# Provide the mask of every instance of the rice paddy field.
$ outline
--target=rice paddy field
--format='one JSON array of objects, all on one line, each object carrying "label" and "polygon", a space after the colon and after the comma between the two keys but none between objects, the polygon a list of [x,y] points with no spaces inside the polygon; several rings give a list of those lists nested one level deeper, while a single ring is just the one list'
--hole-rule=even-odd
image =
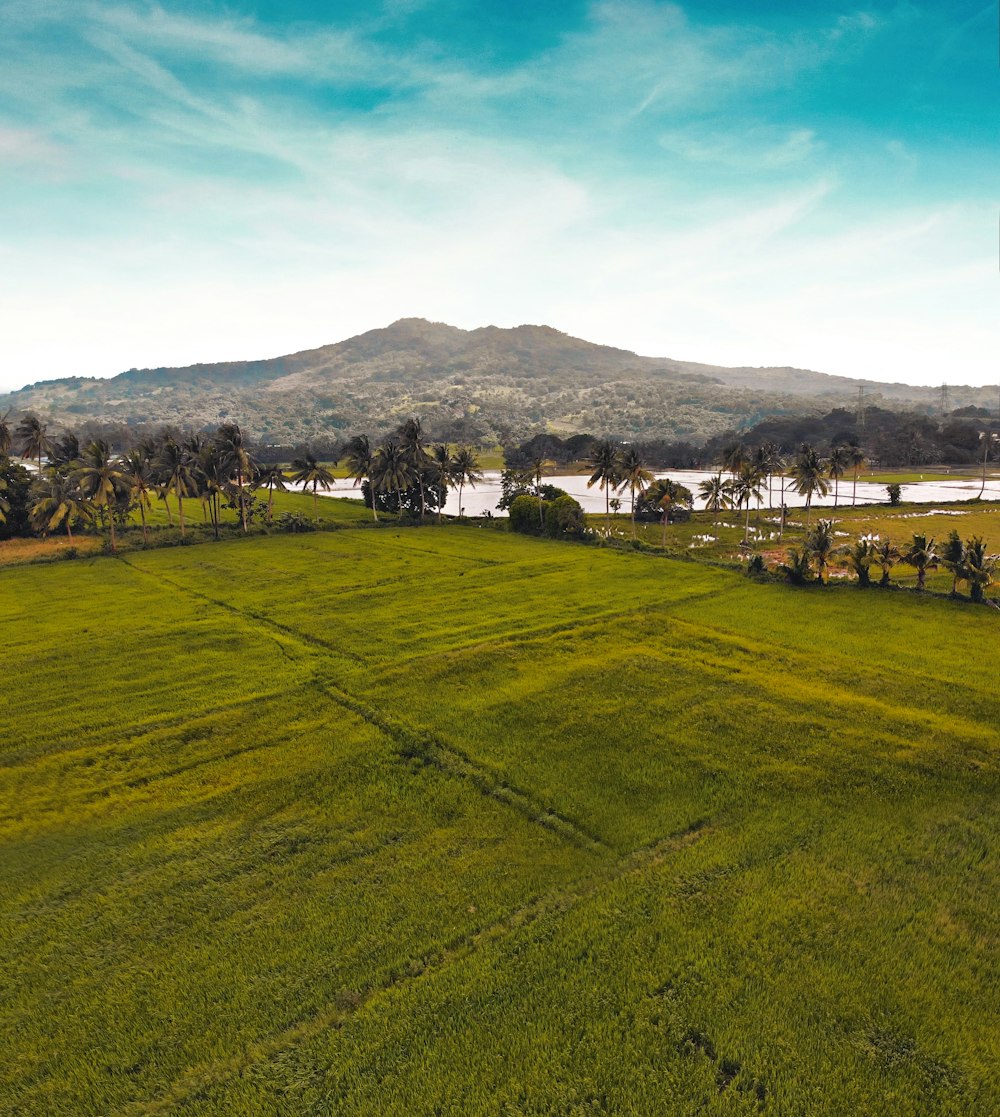
[{"label": "rice paddy field", "polygon": [[992,1115],[1000,1098],[1000,815],[1000,695],[996,683],[997,611],[931,595],[758,584],[723,566],[516,536],[490,526],[369,527],[357,505],[321,500],[332,531],[262,536],[0,569],[5,701],[0,708],[0,1112],[13,1115],[574,1115]]}]

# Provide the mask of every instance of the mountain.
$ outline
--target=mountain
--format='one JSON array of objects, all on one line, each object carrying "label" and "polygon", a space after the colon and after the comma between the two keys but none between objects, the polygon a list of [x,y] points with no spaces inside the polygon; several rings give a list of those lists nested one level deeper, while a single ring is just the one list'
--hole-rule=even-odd
[{"label": "mountain", "polygon": [[[86,420],[135,426],[166,423],[201,429],[235,418],[260,440],[284,444],[363,431],[378,435],[415,413],[434,436],[452,439],[519,439],[543,427],[562,434],[584,431],[634,438],[682,438],[697,440],[774,415],[817,413],[838,406],[855,407],[862,386],[868,403],[938,411],[941,390],[839,377],[795,368],[730,368],[664,358],[652,358],[571,337],[547,326],[524,325],[509,329],[487,326],[469,331],[412,317],[321,348],[268,359],[199,364],[178,368],[132,369],[110,379],[74,377],[40,382],[0,397],[0,411],[36,412],[58,426],[79,426]],[[993,406],[996,389],[949,387],[949,406]]]}]

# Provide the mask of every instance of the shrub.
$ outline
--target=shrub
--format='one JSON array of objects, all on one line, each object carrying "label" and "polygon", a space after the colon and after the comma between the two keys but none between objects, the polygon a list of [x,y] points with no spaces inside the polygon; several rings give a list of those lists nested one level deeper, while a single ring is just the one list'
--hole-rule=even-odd
[{"label": "shrub", "polygon": [[582,506],[572,497],[565,493],[544,505],[545,532],[552,538],[568,535],[578,537],[583,535],[586,526]]},{"label": "shrub", "polygon": [[512,531],[528,534],[538,534],[541,530],[539,519],[539,500],[525,493],[514,498],[509,507],[509,524]]},{"label": "shrub", "polygon": [[893,483],[886,486],[889,499],[889,503],[892,505],[898,505],[901,500],[901,485],[897,483]]}]

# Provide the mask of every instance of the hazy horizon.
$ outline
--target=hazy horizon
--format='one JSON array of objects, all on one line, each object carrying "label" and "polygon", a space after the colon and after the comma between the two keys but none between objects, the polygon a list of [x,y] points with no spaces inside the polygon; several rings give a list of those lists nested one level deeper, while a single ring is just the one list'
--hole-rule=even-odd
[{"label": "hazy horizon", "polygon": [[110,377],[125,370],[272,357],[327,345],[410,316],[465,328],[543,323],[573,336],[651,356],[729,366],[788,366],[884,382],[996,384],[998,112],[995,5],[875,3],[860,9],[824,2],[801,11],[770,3],[618,1],[532,5],[411,0],[339,4],[336,18],[301,0],[175,0],[165,3],[0,0],[0,192],[6,228],[0,248],[6,325],[0,333],[0,391],[69,375]]}]

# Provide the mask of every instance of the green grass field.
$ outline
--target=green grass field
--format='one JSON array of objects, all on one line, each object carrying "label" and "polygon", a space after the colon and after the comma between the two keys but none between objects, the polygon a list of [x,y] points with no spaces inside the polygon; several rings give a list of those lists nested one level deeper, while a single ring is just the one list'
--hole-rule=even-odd
[{"label": "green grass field", "polygon": [[758,585],[723,567],[514,536],[490,527],[355,528],[341,502],[320,502],[341,530],[240,539],[0,570],[6,700],[0,711],[0,1044],[0,1112],[21,1115],[599,1115],[984,1115],[996,1112],[1000,1075],[998,725],[995,610],[911,594]]}]

